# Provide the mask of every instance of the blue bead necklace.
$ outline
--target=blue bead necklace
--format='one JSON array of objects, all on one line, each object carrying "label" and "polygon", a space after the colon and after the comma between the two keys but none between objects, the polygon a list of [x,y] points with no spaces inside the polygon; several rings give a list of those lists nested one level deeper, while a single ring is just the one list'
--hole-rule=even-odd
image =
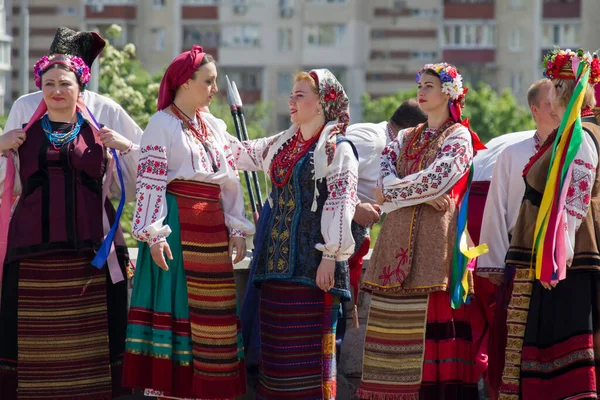
[{"label": "blue bead necklace", "polygon": [[77,121],[74,126],[72,130],[67,132],[63,132],[53,131],[51,123],[49,119],[48,114],[45,114],[42,119],[42,127],[47,137],[52,145],[57,149],[70,142],[77,136],[84,121],[84,119],[81,113],[77,111]]}]

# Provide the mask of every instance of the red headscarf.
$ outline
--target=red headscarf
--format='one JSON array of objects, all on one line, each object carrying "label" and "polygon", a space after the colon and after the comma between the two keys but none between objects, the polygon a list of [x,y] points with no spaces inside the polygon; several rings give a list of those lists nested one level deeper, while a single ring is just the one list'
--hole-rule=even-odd
[{"label": "red headscarf", "polygon": [[183,53],[173,60],[167,69],[161,81],[161,84],[159,89],[157,109],[162,110],[166,108],[173,102],[177,88],[190,79],[199,67],[206,53],[203,52],[203,47],[194,45],[192,50]]}]

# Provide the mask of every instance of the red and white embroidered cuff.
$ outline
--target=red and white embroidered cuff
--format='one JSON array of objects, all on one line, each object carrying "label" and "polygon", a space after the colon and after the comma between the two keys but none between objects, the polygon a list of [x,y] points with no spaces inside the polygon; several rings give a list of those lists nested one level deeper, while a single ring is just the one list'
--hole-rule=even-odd
[{"label": "red and white embroidered cuff", "polygon": [[134,144],[131,140],[130,143],[127,149],[119,154],[124,155],[126,155],[131,152],[132,148],[133,149]]},{"label": "red and white embroidered cuff", "polygon": [[244,231],[236,229],[231,229],[230,234],[231,237],[240,237],[244,238],[246,237],[246,233]]}]

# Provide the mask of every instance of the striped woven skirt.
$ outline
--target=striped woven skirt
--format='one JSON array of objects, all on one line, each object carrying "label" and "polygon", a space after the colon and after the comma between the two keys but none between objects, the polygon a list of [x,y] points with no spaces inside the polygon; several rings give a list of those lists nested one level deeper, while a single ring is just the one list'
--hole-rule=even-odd
[{"label": "striped woven skirt", "polygon": [[260,319],[261,335],[260,380],[256,390],[256,399],[269,400],[297,399],[308,400],[325,400],[336,399],[335,334],[340,297],[325,293],[320,289],[287,282],[266,282],[261,287]]},{"label": "striped woven skirt", "polygon": [[220,203],[220,191],[219,186],[189,181],[175,181],[168,185],[167,201],[168,213],[165,221],[173,231],[167,239],[174,260],[167,260],[169,271],[163,271],[152,260],[147,243],[140,243],[139,252],[129,315],[123,383],[127,386],[145,390],[153,395],[194,399],[230,399],[244,394],[246,390],[244,356],[241,338],[232,261],[227,253],[229,237]]},{"label": "striped woven skirt", "polygon": [[471,345],[471,329],[464,306],[457,310],[451,309],[449,295],[445,292],[437,292],[422,295],[373,292],[368,320],[364,351],[362,380],[356,395],[360,399],[383,400],[427,400],[431,399],[462,400],[478,399],[475,353]]},{"label": "striped woven skirt", "polygon": [[3,286],[2,311],[0,315],[0,396],[1,400],[27,399],[111,399],[127,392],[121,389],[121,378],[127,303],[126,282],[107,285],[106,269],[99,270],[91,265],[93,254],[89,257],[55,256],[23,260],[6,265]]}]

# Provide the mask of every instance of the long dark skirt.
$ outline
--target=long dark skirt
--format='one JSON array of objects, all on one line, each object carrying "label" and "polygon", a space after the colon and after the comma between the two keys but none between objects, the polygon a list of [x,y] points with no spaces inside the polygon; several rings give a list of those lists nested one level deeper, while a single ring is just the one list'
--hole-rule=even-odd
[{"label": "long dark skirt", "polygon": [[600,271],[581,271],[568,271],[567,278],[551,290],[544,289],[538,281],[534,283],[525,334],[521,363],[521,399],[596,399],[598,392],[598,367],[600,363],[600,311],[599,307],[600,297]]},{"label": "long dark skirt", "polygon": [[5,265],[0,318],[0,396],[1,400],[24,399],[110,399],[132,391],[121,389],[122,362],[124,350],[127,309],[127,294],[126,281],[111,285],[106,268],[100,271],[91,265],[92,255],[88,257],[74,256],[56,256],[27,259]]}]

